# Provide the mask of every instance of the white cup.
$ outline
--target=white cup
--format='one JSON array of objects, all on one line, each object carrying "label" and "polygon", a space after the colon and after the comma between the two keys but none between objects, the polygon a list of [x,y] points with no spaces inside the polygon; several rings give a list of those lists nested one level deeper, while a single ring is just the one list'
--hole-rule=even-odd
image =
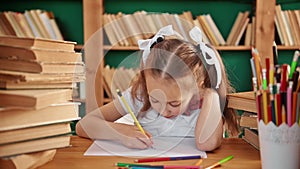
[{"label": "white cup", "polygon": [[258,126],[259,132],[258,130],[259,135],[260,153],[262,165],[262,169],[300,169],[300,126],[296,123],[290,127],[284,123],[279,126],[275,126],[271,121],[266,125],[261,119]]}]

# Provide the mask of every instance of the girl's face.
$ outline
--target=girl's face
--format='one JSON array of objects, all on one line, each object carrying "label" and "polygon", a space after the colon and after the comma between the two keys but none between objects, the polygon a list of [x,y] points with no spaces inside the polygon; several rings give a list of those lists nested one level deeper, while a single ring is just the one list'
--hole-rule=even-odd
[{"label": "girl's face", "polygon": [[[155,78],[149,74],[151,73],[145,70],[145,74],[146,82],[149,98],[150,103],[152,108],[166,118],[173,118],[183,113],[187,110],[189,103],[193,96],[193,94],[191,90],[185,89],[187,90],[181,89],[180,91],[180,88],[178,84],[175,80],[168,80],[161,78]],[[183,78],[181,82],[188,80]]]}]

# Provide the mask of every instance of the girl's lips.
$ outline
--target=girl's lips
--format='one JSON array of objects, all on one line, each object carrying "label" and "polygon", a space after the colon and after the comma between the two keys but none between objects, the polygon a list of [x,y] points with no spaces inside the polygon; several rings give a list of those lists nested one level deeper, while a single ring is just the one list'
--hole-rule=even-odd
[{"label": "girl's lips", "polygon": [[170,116],[163,116],[166,118],[172,118],[176,116],[172,115]]}]

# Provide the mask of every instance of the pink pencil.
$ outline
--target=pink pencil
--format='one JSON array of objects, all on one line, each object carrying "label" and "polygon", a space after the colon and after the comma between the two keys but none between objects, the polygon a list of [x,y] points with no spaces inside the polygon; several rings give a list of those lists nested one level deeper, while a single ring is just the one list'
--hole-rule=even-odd
[{"label": "pink pencil", "polygon": [[289,85],[287,91],[287,122],[288,126],[292,126],[292,90],[293,82],[291,81],[290,80]]}]

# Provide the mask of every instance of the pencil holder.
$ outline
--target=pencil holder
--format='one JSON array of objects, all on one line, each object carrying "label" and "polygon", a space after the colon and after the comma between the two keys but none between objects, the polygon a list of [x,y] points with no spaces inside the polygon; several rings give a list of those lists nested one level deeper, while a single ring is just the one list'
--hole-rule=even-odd
[{"label": "pencil holder", "polygon": [[262,169],[300,169],[300,129],[299,125],[295,122],[292,126],[288,126],[285,122],[279,126],[277,126],[272,122],[265,124],[263,120],[259,120],[258,124],[259,134],[260,152],[262,165]]}]

